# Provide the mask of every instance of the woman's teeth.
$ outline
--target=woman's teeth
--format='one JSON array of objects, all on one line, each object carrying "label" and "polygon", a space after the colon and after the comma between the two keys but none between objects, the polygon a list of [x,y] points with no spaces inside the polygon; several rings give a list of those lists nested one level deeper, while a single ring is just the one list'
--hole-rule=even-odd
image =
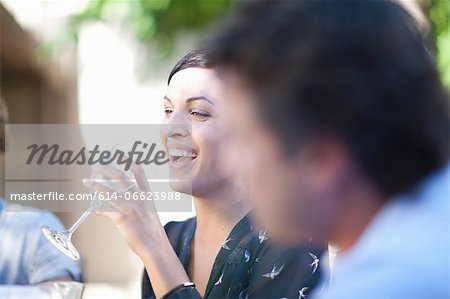
[{"label": "woman's teeth", "polygon": [[169,149],[169,155],[176,161],[177,161],[183,158],[195,159],[197,157],[197,153],[194,153],[194,152],[181,149]]}]

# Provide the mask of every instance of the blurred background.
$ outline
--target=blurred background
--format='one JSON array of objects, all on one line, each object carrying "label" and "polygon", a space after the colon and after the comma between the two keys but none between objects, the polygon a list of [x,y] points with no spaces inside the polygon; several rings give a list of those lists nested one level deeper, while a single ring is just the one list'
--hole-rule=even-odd
[{"label": "blurred background", "polygon": [[[204,35],[238,0],[58,0],[51,1],[35,0],[0,0],[0,95],[8,106],[10,123],[19,124],[64,123],[101,124],[158,124],[163,116],[163,99],[168,74],[173,65],[187,50],[195,48]],[[83,257],[82,263],[86,287],[85,298],[140,298],[140,280],[143,268],[139,260],[127,247],[111,224],[101,217],[91,216],[80,228],[73,238]],[[424,30],[430,51],[436,58],[445,84],[450,87],[450,0],[401,0],[402,4],[410,10]],[[194,213],[161,213],[162,222],[190,217]],[[80,214],[73,213],[58,213],[65,226],[70,226]],[[3,186],[0,195],[4,196]]]}]

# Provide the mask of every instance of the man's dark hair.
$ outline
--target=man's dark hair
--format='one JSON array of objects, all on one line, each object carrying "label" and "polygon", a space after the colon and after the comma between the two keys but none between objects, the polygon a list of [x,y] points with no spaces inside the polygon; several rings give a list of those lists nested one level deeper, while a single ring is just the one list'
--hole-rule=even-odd
[{"label": "man's dark hair", "polygon": [[341,0],[261,1],[244,2],[218,30],[205,43],[209,58],[218,68],[227,69],[238,75],[254,95],[254,101],[267,127],[276,134],[286,149],[297,150],[300,145],[319,136],[328,135],[338,139],[345,144],[368,178],[386,195],[391,196],[408,190],[433,171],[447,163],[449,155],[449,140],[448,95],[442,84],[433,59],[424,45],[423,38],[414,19],[399,5],[391,1],[371,0]]},{"label": "man's dark hair", "polygon": [[207,57],[206,52],[198,49],[199,50],[191,50],[175,64],[169,75],[167,84],[169,84],[173,76],[178,72],[185,69],[190,68],[211,68],[211,65]]}]

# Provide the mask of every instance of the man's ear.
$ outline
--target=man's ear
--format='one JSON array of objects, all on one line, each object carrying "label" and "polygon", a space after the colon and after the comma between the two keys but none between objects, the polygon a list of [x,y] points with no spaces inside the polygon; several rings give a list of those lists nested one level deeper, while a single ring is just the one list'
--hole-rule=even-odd
[{"label": "man's ear", "polygon": [[302,179],[307,181],[310,187],[314,187],[318,192],[333,189],[345,178],[351,164],[350,154],[346,146],[341,142],[335,138],[326,136],[313,139],[298,152],[296,159],[297,165],[303,175]]}]

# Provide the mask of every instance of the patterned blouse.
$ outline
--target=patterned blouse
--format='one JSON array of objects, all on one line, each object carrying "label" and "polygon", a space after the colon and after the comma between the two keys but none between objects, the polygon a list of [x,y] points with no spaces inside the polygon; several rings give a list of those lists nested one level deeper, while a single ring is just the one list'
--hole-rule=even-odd
[{"label": "patterned blouse", "polygon": [[[318,284],[320,277],[319,258],[324,250],[308,246],[292,248],[284,248],[271,243],[265,231],[254,231],[247,215],[234,227],[222,246],[214,262],[204,296],[200,295],[194,287],[183,288],[170,295],[169,299],[181,298],[306,298],[309,292]],[[168,236],[172,245],[185,269],[189,270],[189,262],[190,246],[196,227],[196,219],[192,218],[182,222],[170,222],[165,227]],[[145,270],[142,283],[142,299],[155,298],[148,276]]]}]

